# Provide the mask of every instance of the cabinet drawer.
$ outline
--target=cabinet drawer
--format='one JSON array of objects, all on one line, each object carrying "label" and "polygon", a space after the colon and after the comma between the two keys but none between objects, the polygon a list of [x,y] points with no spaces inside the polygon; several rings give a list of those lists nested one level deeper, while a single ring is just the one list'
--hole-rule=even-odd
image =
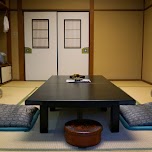
[{"label": "cabinet drawer", "polygon": [[11,80],[12,78],[11,70],[11,66],[7,66],[5,67],[1,67],[1,83],[3,83]]}]

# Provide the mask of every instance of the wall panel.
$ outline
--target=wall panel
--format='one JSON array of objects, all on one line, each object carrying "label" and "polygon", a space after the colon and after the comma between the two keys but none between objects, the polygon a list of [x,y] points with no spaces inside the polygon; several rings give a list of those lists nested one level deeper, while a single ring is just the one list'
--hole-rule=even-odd
[{"label": "wall panel", "polygon": [[144,22],[144,44],[143,59],[143,69],[142,73],[143,71],[142,76],[143,80],[147,81],[152,83],[152,8],[148,8],[150,9],[146,10],[144,16],[145,16],[144,19],[145,19]]},{"label": "wall panel", "polygon": [[[142,50],[143,18],[142,11],[136,11],[138,10],[142,10],[144,5],[143,4],[144,0],[94,0],[95,4],[94,5],[95,9],[94,24],[95,24],[94,29],[94,67],[93,65],[94,70],[94,74],[101,74],[105,75],[108,79],[141,79]],[[42,0],[23,0],[23,9],[42,10],[74,10],[89,9],[90,0]],[[18,32],[16,13],[14,11],[11,15],[12,19],[11,21],[13,25],[11,25],[12,29],[12,53],[13,75],[13,79],[19,79],[19,65],[18,61],[19,59],[18,40],[18,36],[17,32]],[[10,4],[12,9],[17,9],[17,0],[11,0]],[[5,37],[3,34],[2,42],[3,40],[5,45]],[[145,0],[149,3],[152,0]]]},{"label": "wall panel", "polygon": [[19,78],[19,57],[18,42],[18,28],[17,17],[17,13],[16,11],[12,11],[11,14],[11,35],[12,51],[12,72],[13,80],[18,80]]},{"label": "wall panel", "polygon": [[22,4],[23,9],[89,9],[90,0],[42,0],[44,1],[40,0],[22,0],[23,6]]},{"label": "wall panel", "polygon": [[10,9],[17,9],[17,0],[10,0]]},{"label": "wall panel", "polygon": [[1,11],[3,12],[0,12],[0,52],[4,52],[7,53],[7,37],[6,33],[3,32],[3,23],[5,12]]},{"label": "wall panel", "polygon": [[142,41],[143,19],[143,13],[139,11],[140,12],[134,11],[95,11],[95,15],[94,16],[95,20],[94,25],[94,60],[94,74],[100,74],[105,76],[106,78],[111,79],[140,79],[141,77],[142,47]]},{"label": "wall panel", "polygon": [[94,0],[95,3],[94,8],[97,9],[143,9],[144,7],[144,0]]}]

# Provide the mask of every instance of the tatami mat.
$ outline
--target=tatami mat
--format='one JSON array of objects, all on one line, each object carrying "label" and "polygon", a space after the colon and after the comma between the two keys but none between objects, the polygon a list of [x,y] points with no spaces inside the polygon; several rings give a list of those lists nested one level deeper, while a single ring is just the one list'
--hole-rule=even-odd
[{"label": "tatami mat", "polygon": [[[104,151],[103,149],[102,152],[152,152],[152,150],[111,150],[109,151],[109,150],[106,150]],[[40,150],[38,152],[61,152],[61,150],[49,150],[49,151],[40,151]],[[79,149],[75,151],[72,151],[72,152],[84,152],[84,150],[80,150]],[[85,152],[90,152],[90,150],[85,150]],[[98,152],[94,150],[91,150],[91,152]],[[10,152],[10,151],[3,151],[3,152]],[[11,152],[17,152],[12,150],[12,149]],[[22,152],[27,152],[27,151],[22,151]],[[62,151],[62,152],[67,152],[67,151]],[[99,150],[99,152],[101,151]],[[70,150],[71,151],[71,150]],[[1,152],[2,152],[2,151]]]},{"label": "tatami mat", "polygon": [[2,87],[39,87],[46,81],[11,81],[7,83],[2,85]]},{"label": "tatami mat", "polygon": [[28,88],[24,87],[1,87],[2,91],[2,97],[0,99],[0,103],[7,104],[16,104],[20,102],[22,100],[29,94],[37,88],[33,87],[29,87],[31,88],[27,87]]},{"label": "tatami mat", "polygon": [[112,83],[119,87],[147,87],[152,86],[152,85],[149,84],[145,82],[141,81],[111,81]]},{"label": "tatami mat", "polygon": [[120,87],[120,88],[132,97],[137,101],[140,103],[143,103],[152,102],[152,86],[150,87]]},{"label": "tatami mat", "polygon": [[[37,131],[37,129],[32,130],[28,133],[9,133],[3,132],[5,133],[0,133],[1,135],[1,139],[5,138],[3,139],[5,140],[1,140],[1,144],[5,144],[0,148],[0,152],[4,151],[6,152],[13,151],[11,152],[22,151],[22,152],[35,151],[43,152],[64,151],[62,152],[71,151],[75,152],[78,151],[82,152],[85,150],[83,149],[63,149],[65,148],[63,144],[61,143],[61,139],[59,139],[57,143],[51,142],[50,139],[55,139],[58,137],[54,136],[50,135],[52,134],[46,134],[47,138],[42,137],[42,141],[39,137],[44,136],[46,135],[44,134],[39,135],[39,126]],[[3,92],[3,96],[4,97],[0,98],[0,103],[11,104],[16,104],[20,102],[21,101],[23,101],[30,95],[39,87],[45,82],[43,81],[11,81],[1,86],[1,88]],[[152,88],[152,85],[149,84],[141,81],[112,81],[115,85],[119,87],[135,99],[141,103],[152,102],[151,92]],[[151,132],[144,137],[146,140],[142,142],[141,145],[139,144],[140,149],[126,149],[129,147],[127,146],[120,150],[119,148],[117,149],[104,149],[100,148],[94,149],[89,150],[85,149],[86,152],[89,151],[95,152],[96,151],[109,152],[113,151],[118,152],[135,152],[139,151],[144,152],[152,152],[152,149],[146,149],[141,148],[143,143],[148,145],[147,138],[151,133]],[[112,140],[113,136],[109,137],[108,137],[106,132],[104,130],[103,135],[103,146],[107,146],[104,144],[106,144],[105,139],[111,140],[109,144],[109,146],[111,146],[115,144],[118,145],[119,143],[123,144],[122,147],[126,145],[131,144],[133,142],[137,144],[138,142],[138,138],[143,137],[143,134],[137,137],[134,135],[132,135],[133,139],[132,142],[123,140],[121,141],[117,141],[117,137],[116,136],[116,140]],[[132,131],[126,131],[121,135],[121,139],[125,137],[127,132],[128,133]],[[28,149],[29,145],[33,147],[33,149]],[[60,126],[56,124],[52,125],[55,127]],[[57,136],[60,132],[57,128]],[[21,148],[23,143],[24,147],[25,145],[25,149]],[[53,145],[51,149],[50,146],[52,143],[53,143]],[[61,119],[59,119],[63,121],[65,117]],[[39,121],[35,124],[39,125]],[[136,132],[132,133],[136,135]],[[117,134],[112,134],[115,136]],[[64,147],[62,150],[62,145]],[[150,141],[151,143],[151,139],[149,139]]]},{"label": "tatami mat", "polygon": [[[1,86],[2,92],[3,94],[1,99],[0,97],[0,103],[7,104],[17,104],[22,101],[29,95],[33,92],[45,82],[46,81],[11,81],[7,83],[6,83],[2,85]],[[25,102],[21,103],[24,104],[24,103]]]},{"label": "tatami mat", "polygon": [[9,150],[14,151],[42,151],[40,150],[47,151],[77,151],[81,150],[100,151],[105,151],[136,150],[152,150],[152,136],[151,131],[132,131],[125,129],[121,123],[120,124],[120,131],[117,133],[111,133],[110,129],[109,128],[110,114],[109,109],[107,112],[103,112],[99,110],[89,110],[89,109],[83,112],[83,117],[87,119],[92,119],[97,121],[101,123],[103,127],[103,129],[101,137],[101,141],[98,145],[86,148],[86,149],[79,148],[74,146],[72,146],[66,143],[64,136],[64,125],[67,121],[71,120],[76,119],[76,115],[77,111],[72,110],[68,109],[63,109],[65,110],[59,111],[49,112],[49,133],[40,133],[39,130],[39,117],[33,128],[30,132],[0,132],[0,137],[1,135],[0,142],[0,150],[6,149],[5,150],[11,149]]},{"label": "tatami mat", "polygon": [[[1,87],[3,91],[3,96],[4,97],[0,98],[0,103],[15,104],[19,102],[35,89],[36,89],[42,85],[46,81],[11,81],[7,83],[2,85]],[[141,103],[152,102],[151,91],[152,93],[152,85],[149,84],[145,82],[141,81],[110,81],[114,84],[119,87],[128,94],[136,100]]]},{"label": "tatami mat", "polygon": [[132,97],[137,101],[140,103],[143,103],[152,102],[152,85],[149,84],[145,82],[141,81],[111,81],[113,84],[119,87],[128,94]]}]

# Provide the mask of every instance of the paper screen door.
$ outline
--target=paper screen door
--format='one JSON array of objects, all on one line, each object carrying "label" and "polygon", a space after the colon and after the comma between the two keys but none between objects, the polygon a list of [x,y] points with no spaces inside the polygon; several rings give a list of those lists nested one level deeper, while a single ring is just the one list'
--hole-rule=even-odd
[{"label": "paper screen door", "polygon": [[69,75],[77,73],[79,74],[88,75],[89,65],[89,17],[89,12],[59,12],[58,15],[58,74],[61,75]]},{"label": "paper screen door", "polygon": [[57,13],[55,12],[25,12],[24,15],[24,25],[25,45],[25,76],[26,80],[46,80],[52,75],[57,75],[57,20],[56,22],[57,17]]}]

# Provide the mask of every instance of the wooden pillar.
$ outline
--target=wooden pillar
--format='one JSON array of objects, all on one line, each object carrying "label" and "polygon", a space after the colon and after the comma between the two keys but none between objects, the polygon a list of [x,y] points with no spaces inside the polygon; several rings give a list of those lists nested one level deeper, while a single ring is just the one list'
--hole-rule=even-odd
[{"label": "wooden pillar", "polygon": [[[10,16],[10,12],[8,8],[7,12],[7,16],[9,21],[9,27],[10,27],[7,33],[7,60],[9,64],[12,64],[12,56],[11,43],[11,23],[10,18],[11,20]],[[9,1],[9,9],[10,7],[10,0]]]},{"label": "wooden pillar", "polygon": [[90,47],[89,51],[90,49],[89,56],[89,75],[93,75],[93,71],[94,57],[94,0],[90,0],[90,44],[89,49]]},{"label": "wooden pillar", "polygon": [[25,80],[25,68],[24,63],[25,65],[24,50],[24,25],[23,20],[24,22],[23,18],[22,5],[22,0],[18,0],[17,2],[18,16],[18,41],[19,57],[19,70],[20,80],[23,80],[21,81]]}]

